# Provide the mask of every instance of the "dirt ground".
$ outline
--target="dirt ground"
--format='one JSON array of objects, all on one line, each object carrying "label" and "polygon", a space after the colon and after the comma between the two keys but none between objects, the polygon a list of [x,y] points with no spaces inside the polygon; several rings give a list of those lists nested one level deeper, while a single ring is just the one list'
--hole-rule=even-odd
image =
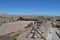
[{"label": "dirt ground", "polygon": [[[22,31],[23,33],[22,33],[17,37],[17,40],[45,40],[41,38],[36,38],[36,39],[26,38],[27,35],[29,34],[30,31],[31,31],[32,27],[28,28],[26,31],[26,28],[23,27],[27,26],[28,24],[33,23],[34,21],[18,21],[18,22],[5,23],[5,24],[3,24],[2,26],[0,26],[0,35],[4,35],[4,34],[10,33],[10,32]],[[53,40],[57,39],[57,40],[59,40],[56,34],[55,34],[55,31],[57,29],[49,28],[49,27],[51,27],[51,25],[50,22],[47,21],[47,23],[45,24],[43,23],[42,26],[39,28],[44,29],[44,28],[49,28],[49,30],[48,29],[46,29],[47,31],[45,31],[43,35],[45,35],[44,37],[48,36],[48,33],[49,35],[51,34],[52,35]],[[51,31],[51,32],[48,32],[48,31]],[[52,31],[51,29],[53,29]],[[49,37],[50,38],[50,36]],[[40,31],[39,31],[40,32]],[[48,38],[48,37],[47,37]],[[10,39],[9,39],[10,40]]]},{"label": "dirt ground", "polygon": [[24,27],[28,25],[26,24],[29,24],[34,21],[20,21],[16,22],[6,23],[1,26],[0,27],[0,35],[2,35],[12,32],[21,31],[26,29]]}]

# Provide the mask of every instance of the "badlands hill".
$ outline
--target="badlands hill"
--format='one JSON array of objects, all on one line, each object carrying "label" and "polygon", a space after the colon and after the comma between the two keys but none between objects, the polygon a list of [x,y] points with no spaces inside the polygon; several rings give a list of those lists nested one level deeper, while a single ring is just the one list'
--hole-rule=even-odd
[{"label": "badlands hill", "polygon": [[60,20],[60,16],[43,16],[31,15],[10,15],[4,14],[0,14],[0,25],[4,23],[13,22],[18,21],[18,19],[21,20],[20,17],[21,17],[25,19],[31,19],[31,22],[33,18],[35,20],[36,19],[40,19],[38,20],[42,19],[50,21],[53,21],[60,24],[60,22],[58,21],[56,21],[56,19]]}]

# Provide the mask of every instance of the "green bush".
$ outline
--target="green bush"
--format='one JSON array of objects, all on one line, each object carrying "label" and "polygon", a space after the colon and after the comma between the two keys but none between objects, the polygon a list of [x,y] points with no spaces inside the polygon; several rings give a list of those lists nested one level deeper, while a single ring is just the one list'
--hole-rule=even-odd
[{"label": "green bush", "polygon": [[17,37],[13,36],[12,39],[13,40],[17,40]]},{"label": "green bush", "polygon": [[60,33],[59,34],[60,36]]},{"label": "green bush", "polygon": [[60,25],[57,24],[56,27],[59,28],[60,28]]},{"label": "green bush", "polygon": [[2,25],[2,22],[0,22],[0,25]]}]

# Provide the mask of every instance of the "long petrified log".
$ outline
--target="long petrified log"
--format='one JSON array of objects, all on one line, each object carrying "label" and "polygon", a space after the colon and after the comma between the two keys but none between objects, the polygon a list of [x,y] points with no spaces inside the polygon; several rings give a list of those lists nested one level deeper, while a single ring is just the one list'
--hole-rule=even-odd
[{"label": "long petrified log", "polygon": [[36,19],[30,18],[32,19],[28,18],[18,17],[20,18],[16,20],[20,21],[18,20],[29,21],[38,21],[38,19]]}]

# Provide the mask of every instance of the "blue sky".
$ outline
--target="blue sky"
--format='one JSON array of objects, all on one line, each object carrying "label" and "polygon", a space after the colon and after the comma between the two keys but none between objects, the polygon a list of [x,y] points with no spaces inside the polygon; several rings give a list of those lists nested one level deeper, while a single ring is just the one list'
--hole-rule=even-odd
[{"label": "blue sky", "polygon": [[60,17],[60,0],[0,0],[0,12],[1,14],[5,14],[18,15],[59,15]]}]

